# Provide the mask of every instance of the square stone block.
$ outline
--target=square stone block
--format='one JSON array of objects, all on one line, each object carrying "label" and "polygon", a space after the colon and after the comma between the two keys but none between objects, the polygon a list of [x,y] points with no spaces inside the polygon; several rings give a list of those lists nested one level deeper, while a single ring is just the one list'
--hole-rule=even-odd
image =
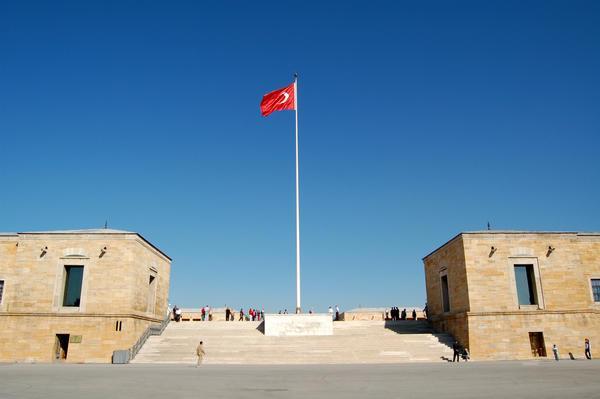
[{"label": "square stone block", "polygon": [[320,336],[333,335],[333,323],[331,315],[325,314],[266,314],[264,320],[264,332],[266,336]]}]

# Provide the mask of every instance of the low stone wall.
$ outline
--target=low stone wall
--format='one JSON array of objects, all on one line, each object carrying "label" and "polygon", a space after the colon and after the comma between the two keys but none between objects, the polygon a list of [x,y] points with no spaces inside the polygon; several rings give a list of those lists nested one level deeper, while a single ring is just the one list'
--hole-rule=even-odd
[{"label": "low stone wall", "polygon": [[[196,322],[201,321],[201,311],[194,309],[182,309],[182,322],[189,322],[193,321]],[[211,319],[205,321],[226,321],[226,317],[225,310],[220,308],[212,311]],[[233,311],[232,313],[234,321],[239,321],[239,311]],[[173,316],[171,313],[171,320],[173,320]],[[245,317],[250,317],[246,314],[245,312]]]},{"label": "low stone wall", "polygon": [[[359,321],[382,320],[386,320],[386,311],[384,310],[370,311],[347,311],[340,314],[340,321]],[[415,309],[417,314],[417,319],[425,319],[425,315],[421,309]],[[406,308],[407,316],[407,320],[411,320],[413,308]],[[388,308],[387,313],[388,320],[390,317],[390,311]],[[402,311],[403,307],[399,310]]]}]

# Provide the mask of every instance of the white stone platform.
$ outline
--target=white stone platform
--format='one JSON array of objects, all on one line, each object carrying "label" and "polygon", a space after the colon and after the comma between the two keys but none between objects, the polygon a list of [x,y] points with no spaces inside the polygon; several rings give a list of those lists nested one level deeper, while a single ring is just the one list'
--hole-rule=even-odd
[{"label": "white stone platform", "polygon": [[324,336],[333,335],[333,324],[331,315],[325,314],[266,314],[264,320],[264,332],[265,336]]}]

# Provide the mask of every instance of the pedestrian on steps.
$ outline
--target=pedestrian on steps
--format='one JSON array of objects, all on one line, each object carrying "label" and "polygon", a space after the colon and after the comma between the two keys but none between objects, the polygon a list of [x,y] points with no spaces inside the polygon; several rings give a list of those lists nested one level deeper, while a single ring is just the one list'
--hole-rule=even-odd
[{"label": "pedestrian on steps", "polygon": [[205,351],[203,345],[203,341],[200,341],[196,349],[196,354],[198,358],[197,359],[197,363],[196,367],[199,367],[201,363],[202,365],[203,359],[203,358],[205,355]]}]

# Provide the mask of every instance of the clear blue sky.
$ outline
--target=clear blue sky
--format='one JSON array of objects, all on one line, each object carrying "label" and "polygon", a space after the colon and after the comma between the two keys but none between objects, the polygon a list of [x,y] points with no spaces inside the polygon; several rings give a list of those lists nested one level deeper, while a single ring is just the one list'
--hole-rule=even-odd
[{"label": "clear blue sky", "polygon": [[496,229],[567,230],[600,231],[600,1],[568,1],[422,2],[407,1],[273,2],[53,2],[3,1],[0,8],[0,230],[18,231],[101,227],[108,218],[109,227],[138,231],[173,257],[171,302],[183,306],[264,306],[267,311],[294,307],[295,285],[293,113],[288,111],[261,118],[258,105],[263,94],[290,83],[294,72],[300,72],[301,198],[304,309],[324,310],[333,303],[347,309],[359,306],[422,305],[426,298],[421,258],[460,231],[483,229],[489,220]]}]

